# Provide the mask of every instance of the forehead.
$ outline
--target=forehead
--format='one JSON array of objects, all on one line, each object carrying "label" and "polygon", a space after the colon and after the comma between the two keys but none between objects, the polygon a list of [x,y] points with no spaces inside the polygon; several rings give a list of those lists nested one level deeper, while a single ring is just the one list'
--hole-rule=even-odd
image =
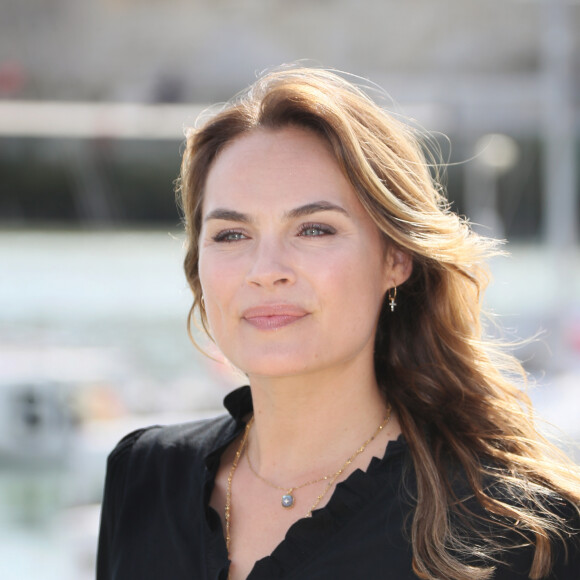
[{"label": "forehead", "polygon": [[259,129],[238,138],[220,152],[208,174],[204,197],[204,211],[216,206],[243,206],[249,204],[298,203],[312,201],[311,197],[351,205],[359,203],[353,188],[344,175],[333,154],[328,143],[314,132],[303,128],[288,127],[280,129]]}]

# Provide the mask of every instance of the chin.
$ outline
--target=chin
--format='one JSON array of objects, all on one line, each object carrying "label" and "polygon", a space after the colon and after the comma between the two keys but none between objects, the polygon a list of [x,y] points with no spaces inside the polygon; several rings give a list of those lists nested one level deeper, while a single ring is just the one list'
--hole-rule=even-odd
[{"label": "chin", "polygon": [[303,353],[300,355],[291,355],[288,353],[269,354],[256,357],[234,357],[230,359],[235,366],[248,376],[258,376],[275,378],[278,377],[287,377],[299,375],[310,371],[310,365],[304,363],[307,359]]},{"label": "chin", "polygon": [[257,377],[282,378],[300,375],[306,373],[309,369],[303,365],[292,365],[287,362],[279,364],[273,364],[271,360],[269,363],[261,365],[260,364],[248,365],[242,371],[249,377]]}]

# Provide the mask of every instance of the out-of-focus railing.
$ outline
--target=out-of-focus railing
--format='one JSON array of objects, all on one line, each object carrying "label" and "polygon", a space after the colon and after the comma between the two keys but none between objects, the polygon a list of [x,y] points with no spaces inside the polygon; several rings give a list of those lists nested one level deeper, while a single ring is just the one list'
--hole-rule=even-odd
[{"label": "out-of-focus railing", "polygon": [[0,101],[0,136],[21,137],[71,137],[75,138],[164,139],[176,140],[184,136],[184,126],[193,125],[196,119],[207,106],[196,104],[179,104],[101,103],[44,101]]}]

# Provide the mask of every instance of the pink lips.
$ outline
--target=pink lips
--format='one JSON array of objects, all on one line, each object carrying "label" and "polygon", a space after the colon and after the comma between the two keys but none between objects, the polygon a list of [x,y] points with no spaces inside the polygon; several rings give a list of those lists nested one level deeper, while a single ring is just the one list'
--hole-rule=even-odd
[{"label": "pink lips", "polygon": [[256,328],[262,330],[276,330],[289,325],[301,319],[309,313],[301,308],[293,305],[283,304],[275,304],[273,305],[266,305],[250,308],[244,311],[242,315],[243,319]]}]

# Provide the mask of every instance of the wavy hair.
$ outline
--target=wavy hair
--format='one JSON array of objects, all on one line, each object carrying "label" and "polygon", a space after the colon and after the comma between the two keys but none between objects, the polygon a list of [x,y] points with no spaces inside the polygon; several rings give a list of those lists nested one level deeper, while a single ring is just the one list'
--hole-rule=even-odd
[{"label": "wavy hair", "polygon": [[269,72],[188,135],[178,186],[187,234],[185,273],[195,298],[188,318],[188,331],[198,309],[203,328],[209,333],[201,293],[198,265],[202,207],[205,183],[214,159],[227,144],[250,131],[295,126],[311,129],[328,142],[335,158],[371,218],[387,241],[412,256],[413,270],[409,279],[398,289],[398,307],[394,317],[384,304],[376,336],[375,369],[379,385],[399,416],[402,432],[410,447],[416,481],[411,490],[414,507],[410,529],[414,571],[420,578],[457,580],[490,578],[503,550],[516,545],[535,547],[529,578],[542,579],[550,573],[554,543],[566,541],[571,532],[557,505],[562,499],[577,508],[580,504],[580,473],[578,468],[537,432],[529,399],[516,384],[524,375],[520,363],[483,335],[481,301],[490,277],[485,262],[496,250],[495,243],[472,232],[468,223],[450,210],[422,135],[378,106],[362,89],[334,72],[308,68],[287,68]]}]

